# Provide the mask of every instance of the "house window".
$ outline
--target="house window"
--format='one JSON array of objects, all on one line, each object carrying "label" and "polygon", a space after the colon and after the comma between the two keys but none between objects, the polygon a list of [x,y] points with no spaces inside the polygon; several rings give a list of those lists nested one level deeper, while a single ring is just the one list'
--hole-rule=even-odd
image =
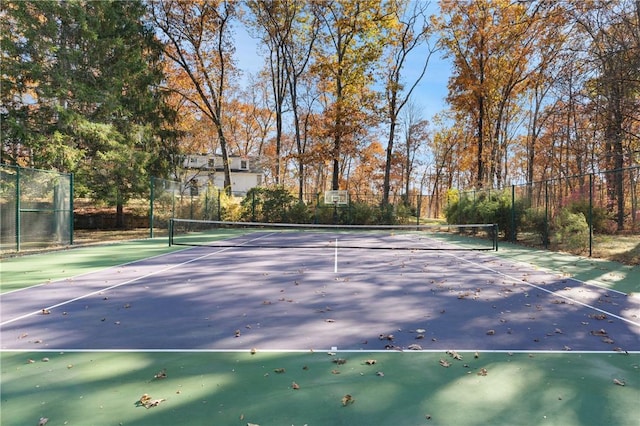
[{"label": "house window", "polygon": [[240,169],[244,169],[244,170],[248,169],[248,161],[246,160],[241,160],[240,163]]},{"label": "house window", "polygon": [[213,158],[209,158],[208,161],[208,167],[212,169],[215,168],[215,159]]}]

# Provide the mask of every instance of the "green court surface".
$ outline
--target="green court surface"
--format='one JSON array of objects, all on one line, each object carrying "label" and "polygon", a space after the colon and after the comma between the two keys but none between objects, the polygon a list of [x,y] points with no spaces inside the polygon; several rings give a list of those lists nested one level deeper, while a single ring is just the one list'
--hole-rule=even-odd
[{"label": "green court surface", "polygon": [[38,254],[29,254],[1,259],[0,265],[1,280],[0,285],[0,292],[6,292],[33,285],[66,278],[103,269],[109,267],[151,257],[178,250],[184,249],[184,247],[169,247],[166,237],[106,244],[83,246],[77,246],[62,250]]},{"label": "green court surface", "polygon": [[[446,353],[406,352],[344,353],[308,352],[243,352],[153,352],[104,352],[84,353],[2,352],[2,422],[3,426],[36,425],[42,417],[48,419],[47,425],[262,425],[594,425],[637,425],[640,418],[640,354],[513,353],[460,353],[461,361]],[[145,393],[157,405],[146,408],[138,402]],[[441,366],[441,360],[451,365]]]},{"label": "green court surface", "polygon": [[[408,351],[326,352],[327,348],[299,351],[269,351],[258,348],[255,354],[246,351],[105,351],[25,352],[8,350],[0,352],[1,398],[0,424],[5,425],[36,425],[44,418],[47,425],[291,425],[569,425],[640,425],[640,352],[500,352],[462,353],[459,361],[446,352]],[[185,247],[169,247],[165,238],[80,247],[48,253],[5,258],[1,265],[1,293],[180,250]],[[629,294],[640,292],[640,268],[603,261],[501,244],[497,256]],[[146,408],[138,402],[145,393],[158,405]],[[163,329],[158,329],[158,339],[162,339]]]}]

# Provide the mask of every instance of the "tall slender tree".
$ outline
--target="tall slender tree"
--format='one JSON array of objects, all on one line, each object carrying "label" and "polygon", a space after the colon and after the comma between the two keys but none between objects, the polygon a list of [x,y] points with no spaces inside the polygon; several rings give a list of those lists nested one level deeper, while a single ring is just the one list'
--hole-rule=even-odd
[{"label": "tall slender tree", "polygon": [[[385,98],[384,114],[389,126],[386,150],[386,159],[384,169],[384,175],[382,205],[386,206],[389,202],[390,182],[390,175],[399,114],[406,105],[415,89],[425,75],[432,54],[438,49],[437,45],[431,45],[429,41],[433,29],[427,14],[430,2],[413,2],[412,6],[408,8],[409,2],[403,1],[395,1],[393,13],[395,23],[390,31],[386,62],[382,68],[385,82]],[[417,52],[423,56],[418,62],[418,70],[406,85],[405,81],[406,67],[408,62]],[[425,47],[424,52],[419,49]]]},{"label": "tall slender tree", "polygon": [[233,60],[233,55],[235,48],[231,38],[231,24],[236,15],[235,2],[228,0],[165,0],[151,2],[150,19],[157,29],[159,37],[164,44],[164,54],[173,63],[176,76],[169,83],[169,88],[180,95],[201,114],[209,120],[216,133],[220,150],[222,155],[225,191],[232,192],[229,157],[223,121],[229,88],[236,72]]}]

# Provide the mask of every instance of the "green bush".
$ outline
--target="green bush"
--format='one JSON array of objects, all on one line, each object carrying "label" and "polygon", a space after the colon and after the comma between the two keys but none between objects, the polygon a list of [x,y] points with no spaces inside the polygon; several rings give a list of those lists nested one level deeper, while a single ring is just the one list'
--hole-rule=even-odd
[{"label": "green bush", "polygon": [[524,231],[532,232],[536,234],[540,237],[540,241],[542,245],[546,246],[550,243],[549,236],[549,225],[547,220],[545,211],[538,208],[530,208],[523,211],[521,229]]},{"label": "green bush", "polygon": [[[591,210],[591,222],[594,233],[610,233],[610,228],[607,223],[609,218],[606,209],[601,207],[593,206]],[[589,199],[581,199],[570,203],[567,207],[568,210],[573,213],[582,213],[589,224]]]},{"label": "green bush", "polygon": [[240,203],[237,198],[226,194],[224,191],[220,195],[220,220],[229,221],[239,221],[242,216],[242,208]]},{"label": "green bush", "polygon": [[449,197],[450,201],[445,210],[445,216],[448,223],[455,224],[464,224],[481,223],[486,224],[497,223],[500,231],[504,233],[505,237],[509,238],[517,233],[524,214],[526,201],[524,200],[517,200],[514,206],[512,206],[511,195],[509,191],[493,191],[491,192],[480,192],[475,197],[470,197],[466,194],[460,197]]},{"label": "green bush", "polygon": [[578,253],[585,250],[588,246],[589,240],[589,227],[586,219],[583,213],[573,213],[567,208],[563,208],[554,220],[555,239],[560,248],[571,252]]},{"label": "green bush", "polygon": [[287,223],[291,221],[291,216],[290,211],[296,210],[295,216],[300,215],[298,199],[290,192],[281,185],[276,187],[257,187],[251,188],[241,202],[242,211],[241,215],[243,220],[274,223]]}]

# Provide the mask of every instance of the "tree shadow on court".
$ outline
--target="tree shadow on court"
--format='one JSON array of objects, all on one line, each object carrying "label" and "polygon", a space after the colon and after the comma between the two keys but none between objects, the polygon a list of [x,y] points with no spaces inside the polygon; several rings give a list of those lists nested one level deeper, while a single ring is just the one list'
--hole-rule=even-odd
[{"label": "tree shadow on court", "polygon": [[[50,418],[51,424],[136,425],[211,424],[301,425],[306,424],[357,425],[476,424],[527,424],[547,422],[568,425],[631,424],[640,412],[635,402],[640,388],[637,373],[639,355],[553,354],[529,354],[480,353],[476,359],[472,353],[460,353],[461,361],[444,354],[411,352],[359,353],[248,353],[234,353],[91,353],[3,353],[2,425],[36,424],[41,417]],[[135,403],[145,394],[160,403],[148,409]],[[625,381],[625,386],[613,384],[614,377]],[[157,371],[164,371],[166,378],[156,379]],[[448,368],[441,365],[443,359],[451,364]],[[334,363],[338,356],[346,362]]]},{"label": "tree shadow on court", "polygon": [[[327,349],[332,347],[367,350],[420,348],[430,350],[580,350],[625,351],[640,350],[638,318],[640,302],[636,296],[629,296],[528,269],[507,269],[503,276],[473,263],[459,273],[444,265],[415,266],[404,265],[403,272],[360,271],[331,274],[314,272],[313,268],[236,272],[234,262],[247,265],[242,258],[224,263],[194,263],[179,273],[146,276],[124,286],[101,291],[52,309],[46,314],[36,314],[3,326],[3,349],[219,349]],[[32,294],[26,292],[13,295],[15,305],[34,303]],[[157,259],[147,264],[148,268],[162,267]],[[96,280],[99,289],[101,283],[99,274]]]}]

